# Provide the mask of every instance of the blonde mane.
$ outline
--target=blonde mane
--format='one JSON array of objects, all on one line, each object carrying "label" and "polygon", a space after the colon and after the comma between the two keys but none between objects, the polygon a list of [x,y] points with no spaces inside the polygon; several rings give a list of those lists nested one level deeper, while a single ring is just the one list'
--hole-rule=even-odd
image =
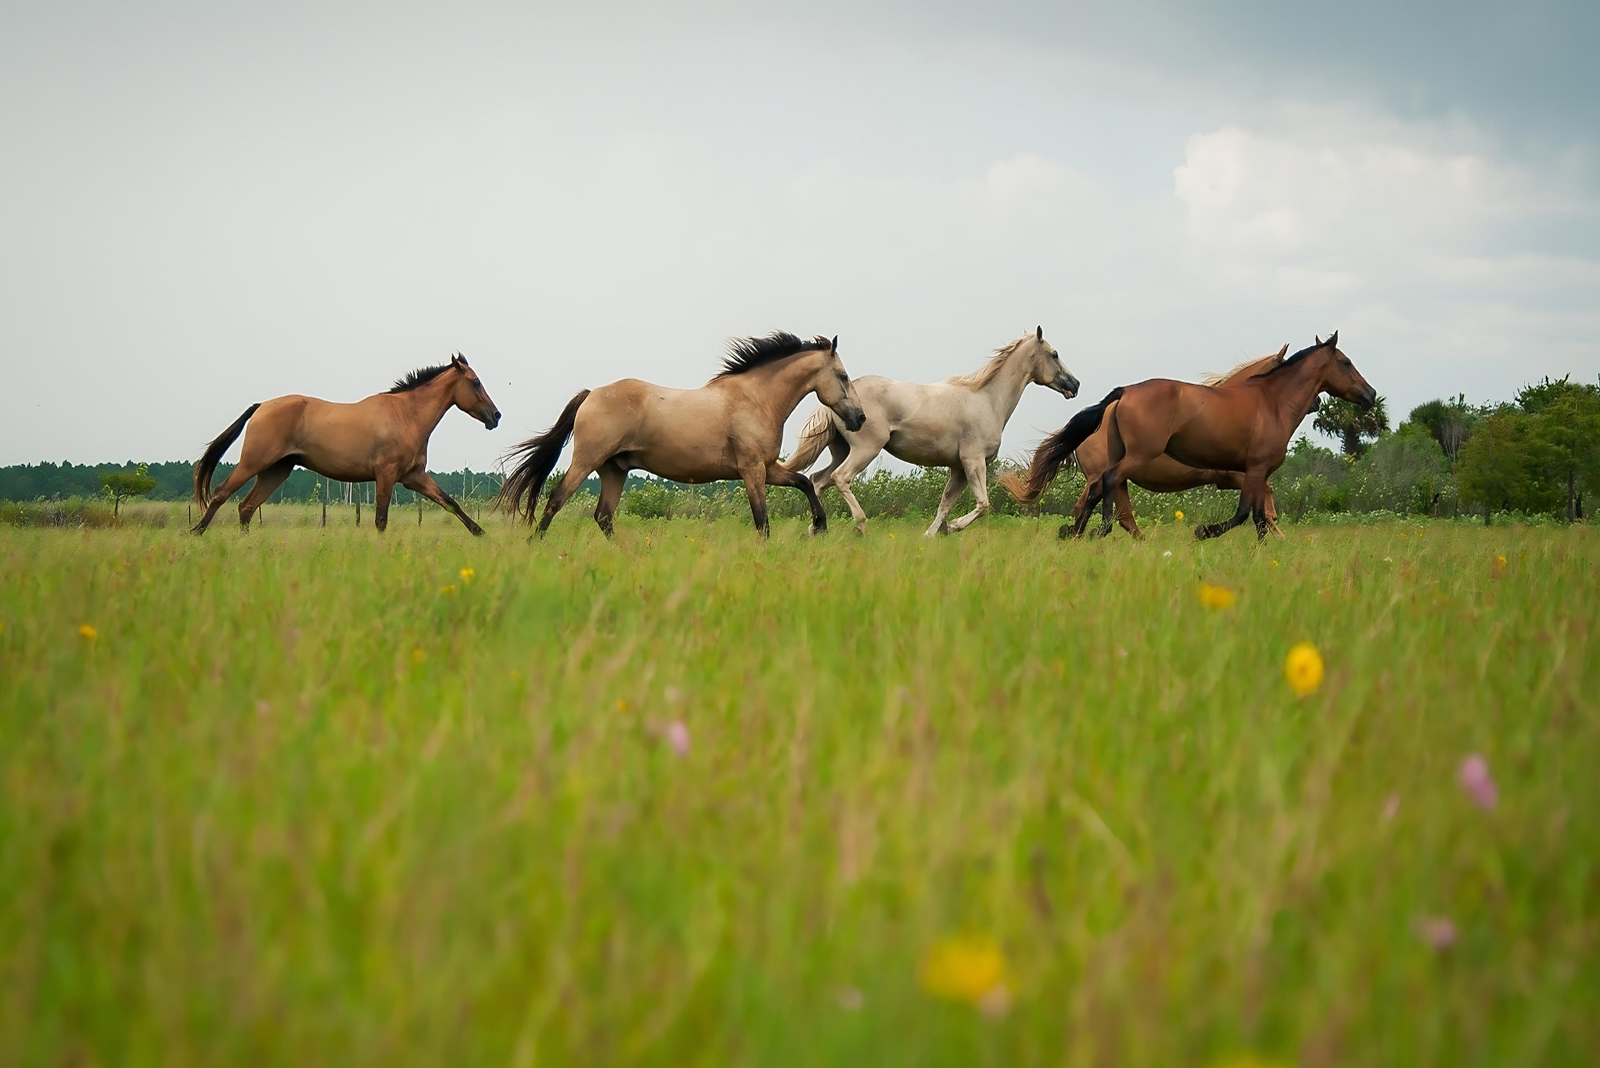
[{"label": "blonde mane", "polygon": [[1282,364],[1286,346],[1277,352],[1261,357],[1247,358],[1225,373],[1206,373],[1200,383],[1211,388],[1237,379],[1249,378],[1257,374],[1265,373]]},{"label": "blonde mane", "polygon": [[975,391],[983,389],[997,376],[1010,356],[1025,342],[1035,335],[1025,334],[1006,346],[996,351],[984,365],[975,371],[964,374],[952,376],[944,380],[945,384],[964,386]]}]

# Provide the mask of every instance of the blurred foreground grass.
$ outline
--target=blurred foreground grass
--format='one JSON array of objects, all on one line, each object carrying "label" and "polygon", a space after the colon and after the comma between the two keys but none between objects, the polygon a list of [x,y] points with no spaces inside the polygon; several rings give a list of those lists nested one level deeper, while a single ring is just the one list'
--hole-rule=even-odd
[{"label": "blurred foreground grass", "polygon": [[[221,522],[203,541],[162,529],[0,531],[0,1064],[242,1065],[1209,1065],[1240,1055],[1298,1064],[1592,1065],[1600,1040],[1600,545],[1588,531],[1408,523],[1357,529],[1291,528],[1289,541],[1258,546],[1248,530],[1200,546],[1169,524],[1145,541],[1058,543],[1055,520],[986,519],[964,535],[927,542],[912,521],[809,540],[788,520],[762,545],[743,522],[626,521],[607,544],[586,519],[566,517],[532,547],[498,520],[476,541],[446,519],[418,529],[399,514],[383,540],[367,528],[269,524],[246,538]],[[1282,675],[1286,652],[1303,639],[1320,648],[1328,673],[1319,692],[1297,700]],[[1498,802],[1487,809],[1456,781],[1468,753],[1486,756]],[[1203,608],[1200,581],[1237,592],[1232,608]]]}]

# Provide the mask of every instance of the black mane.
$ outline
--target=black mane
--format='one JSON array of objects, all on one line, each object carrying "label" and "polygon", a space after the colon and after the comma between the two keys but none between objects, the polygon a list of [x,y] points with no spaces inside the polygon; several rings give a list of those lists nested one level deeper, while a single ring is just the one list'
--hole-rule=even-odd
[{"label": "black mane", "polygon": [[1298,351],[1285,359],[1275,367],[1252,377],[1266,377],[1277,373],[1300,361],[1315,351],[1326,346],[1329,342],[1323,341]]},{"label": "black mane", "polygon": [[804,341],[795,335],[782,331],[775,331],[763,337],[733,338],[728,343],[728,355],[724,361],[723,369],[714,377],[718,378],[741,374],[776,361],[802,352],[827,349],[831,346],[829,340],[821,338],[811,341]]},{"label": "black mane", "polygon": [[387,391],[391,393],[401,393],[413,390],[426,384],[445,372],[451,369],[454,363],[446,363],[440,365],[413,370],[400,379],[396,380],[392,387]]}]

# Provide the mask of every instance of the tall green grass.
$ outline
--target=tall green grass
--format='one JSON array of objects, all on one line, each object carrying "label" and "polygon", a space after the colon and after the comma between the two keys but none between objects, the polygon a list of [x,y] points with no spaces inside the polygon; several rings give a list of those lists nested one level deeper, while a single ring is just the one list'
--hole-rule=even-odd
[{"label": "tall green grass", "polygon": [[[925,541],[911,520],[810,540],[788,519],[762,544],[743,521],[623,521],[609,543],[577,512],[532,546],[498,519],[475,541],[449,519],[395,517],[389,531],[273,523],[245,537],[224,521],[202,540],[165,528],[0,531],[0,1063],[24,1065],[1206,1065],[1244,1054],[1300,1065],[1591,1065],[1600,1042],[1600,547],[1589,531],[1412,523],[1360,528],[1291,528],[1289,541],[1258,546],[1248,530],[1202,545],[1170,523],[1145,540],[1057,542],[1057,520],[990,517],[960,536]],[[953,934],[994,940],[1004,954],[1010,1011],[990,1013],[922,990],[917,972],[929,949]],[[1296,699],[1283,680],[1284,654],[1303,639],[1322,650],[1328,677],[1317,694]],[[1460,760],[1486,755],[1500,801],[1482,810],[1455,781]],[[1238,591],[1233,609],[1201,607],[1200,580]]]}]

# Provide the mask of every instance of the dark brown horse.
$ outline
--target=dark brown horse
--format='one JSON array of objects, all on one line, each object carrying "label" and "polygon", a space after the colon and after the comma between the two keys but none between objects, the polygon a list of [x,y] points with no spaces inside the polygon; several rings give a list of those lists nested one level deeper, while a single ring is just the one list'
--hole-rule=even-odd
[{"label": "dark brown horse", "polygon": [[[426,448],[432,432],[450,407],[458,407],[492,430],[498,425],[501,414],[464,358],[456,354],[449,363],[412,372],[386,392],[352,403],[337,403],[291,394],[251,406],[209,445],[195,467],[194,494],[206,510],[193,532],[204,533],[223,503],[253,477],[257,482],[239,506],[240,525],[247,529],[255,511],[299,465],[341,482],[376,482],[376,529],[384,531],[393,487],[397,482],[449,510],[476,536],[484,532],[426,472]],[[246,433],[240,462],[214,494],[210,485],[219,460],[242,431]]]},{"label": "dark brown horse", "polygon": [[1037,500],[1061,466],[1099,427],[1110,409],[1106,436],[1109,464],[1076,509],[1074,522],[1061,527],[1060,536],[1082,534],[1095,503],[1103,503],[1103,536],[1111,531],[1113,501],[1126,501],[1126,484],[1131,474],[1145,468],[1163,454],[1191,468],[1243,473],[1239,507],[1229,522],[1198,527],[1196,538],[1217,537],[1253,516],[1259,537],[1266,536],[1267,479],[1284,460],[1291,435],[1321,391],[1369,408],[1377,394],[1338,347],[1336,332],[1266,372],[1212,387],[1159,378],[1115,389],[1098,404],[1077,414],[1063,429],[1045,440],[1037,449],[1026,480],[1012,490],[1021,501]]},{"label": "dark brown horse", "polygon": [[628,471],[637,467],[673,481],[693,483],[738,479],[744,482],[756,528],[764,537],[768,532],[766,485],[796,486],[806,495],[813,516],[812,533],[826,530],[826,516],[810,479],[777,463],[785,421],[804,397],[812,392],[854,432],[865,422],[862,407],[837,352],[837,338],[808,341],[780,331],[761,338],[735,339],[722,371],[703,387],[691,390],[672,389],[630,378],[575,395],[551,429],[518,445],[510,455],[519,461],[504,482],[498,503],[533,520],[540,490],[571,436],[574,456],[561,481],[551,491],[538,527],[541,533],[590,473],[598,471],[601,490],[593,518],[608,537]]}]

